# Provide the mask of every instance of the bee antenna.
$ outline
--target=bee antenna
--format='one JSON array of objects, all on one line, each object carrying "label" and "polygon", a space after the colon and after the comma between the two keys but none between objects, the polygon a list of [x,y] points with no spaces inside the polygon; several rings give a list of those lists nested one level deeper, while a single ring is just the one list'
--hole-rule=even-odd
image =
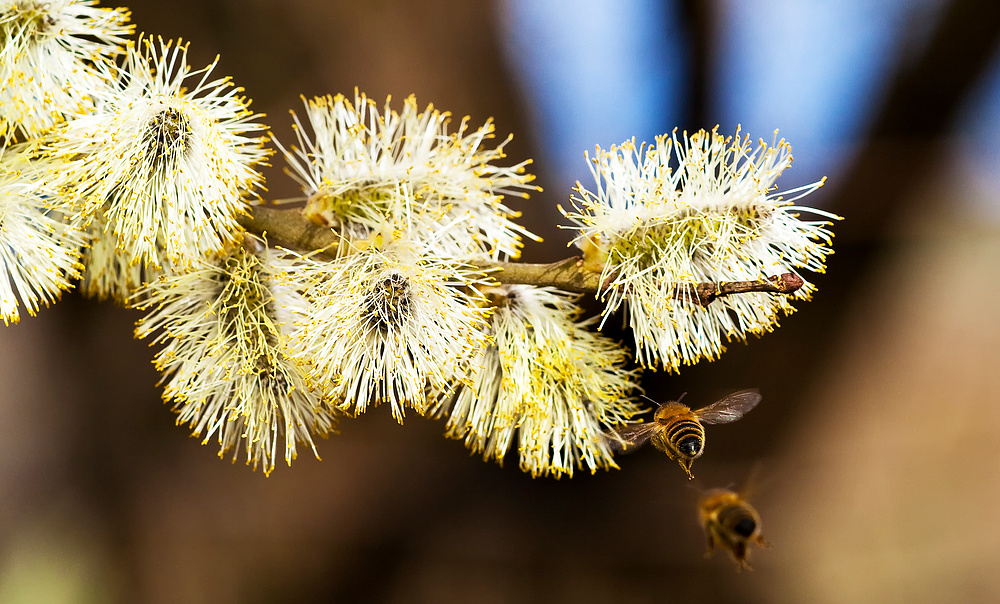
[{"label": "bee antenna", "polygon": [[659,405],[659,403],[645,395],[640,395],[641,398],[644,399],[650,403],[657,406]]},{"label": "bee antenna", "polygon": [[681,394],[675,402],[681,402],[685,396],[686,396],[687,392],[685,392]]}]

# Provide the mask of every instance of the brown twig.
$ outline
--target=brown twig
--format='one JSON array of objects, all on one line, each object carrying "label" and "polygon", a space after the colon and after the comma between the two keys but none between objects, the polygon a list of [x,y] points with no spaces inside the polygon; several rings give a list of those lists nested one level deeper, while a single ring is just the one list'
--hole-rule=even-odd
[{"label": "brown twig", "polygon": [[516,262],[488,262],[476,263],[479,267],[489,272],[491,276],[499,282],[509,284],[523,284],[539,286],[550,286],[566,291],[581,293],[594,293],[600,290],[600,274],[584,269],[581,257],[574,256],[563,260],[548,264],[539,264]]},{"label": "brown twig", "polygon": [[749,281],[705,282],[687,286],[679,285],[674,288],[674,298],[685,300],[706,307],[720,297],[736,294],[755,292],[764,292],[788,294],[794,293],[804,285],[804,281],[799,275],[792,273],[782,273],[784,274],[769,277],[765,279]]},{"label": "brown twig", "polygon": [[[596,293],[603,289],[600,274],[586,269],[578,255],[554,263],[542,264],[515,262],[481,262],[476,265],[500,283],[555,287],[562,290],[580,293]],[[337,245],[339,236],[329,228],[317,225],[307,219],[297,210],[284,210],[263,206],[254,206],[250,215],[241,217],[240,222],[249,232],[267,237],[269,241],[281,244],[303,252],[327,249]],[[706,307],[719,297],[740,293],[759,292],[790,294],[802,287],[803,279],[792,272],[755,281],[709,282],[675,286],[674,297]]]},{"label": "brown twig", "polygon": [[264,236],[271,242],[275,242],[296,250],[307,252],[335,247],[339,240],[337,234],[328,227],[318,225],[305,218],[299,209],[280,209],[264,206],[255,206],[249,209],[253,212],[240,217],[239,222],[248,231],[254,234]]}]

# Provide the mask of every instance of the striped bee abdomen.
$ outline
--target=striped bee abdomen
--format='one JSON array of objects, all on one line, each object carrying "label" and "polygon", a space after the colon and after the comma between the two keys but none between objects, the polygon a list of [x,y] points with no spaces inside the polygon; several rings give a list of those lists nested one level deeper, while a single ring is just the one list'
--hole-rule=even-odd
[{"label": "striped bee abdomen", "polygon": [[754,516],[743,505],[729,505],[719,510],[717,518],[718,523],[744,539],[748,539],[753,535],[757,528],[757,522]]},{"label": "striped bee abdomen", "polygon": [[692,418],[682,418],[671,423],[664,432],[664,437],[673,451],[685,458],[692,459],[696,458],[702,453],[704,446],[705,431],[700,422]]}]

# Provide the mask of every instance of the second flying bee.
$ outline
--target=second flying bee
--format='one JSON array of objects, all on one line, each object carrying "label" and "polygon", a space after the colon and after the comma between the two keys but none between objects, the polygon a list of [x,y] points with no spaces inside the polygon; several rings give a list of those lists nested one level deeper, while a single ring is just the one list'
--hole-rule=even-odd
[{"label": "second flying bee", "polygon": [[689,478],[693,478],[691,468],[692,462],[703,454],[705,442],[705,432],[703,424],[718,424],[736,421],[756,406],[762,398],[758,390],[750,389],[735,392],[712,404],[694,411],[677,401],[669,401],[659,405],[651,422],[646,424],[628,424],[617,428],[607,435],[610,446],[621,451],[638,446],[649,440],[657,448],[679,463]]},{"label": "second flying bee", "polygon": [[739,493],[725,489],[713,489],[704,493],[699,503],[699,519],[706,533],[708,549],[705,556],[711,555],[716,547],[720,547],[728,551],[736,564],[737,572],[743,569],[752,570],[749,560],[749,544],[753,543],[761,547],[770,547],[761,534],[761,520],[755,508]]}]

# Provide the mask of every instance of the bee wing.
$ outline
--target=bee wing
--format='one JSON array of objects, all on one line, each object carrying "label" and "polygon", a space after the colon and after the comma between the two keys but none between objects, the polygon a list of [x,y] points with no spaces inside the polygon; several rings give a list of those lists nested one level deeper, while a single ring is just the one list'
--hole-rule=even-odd
[{"label": "bee wing", "polygon": [[760,401],[762,397],[757,389],[748,389],[733,393],[718,401],[694,412],[701,422],[711,424],[729,423],[737,420],[756,406]]},{"label": "bee wing", "polygon": [[659,426],[655,421],[650,423],[632,424],[626,424],[604,433],[605,440],[612,450],[616,452],[620,452],[631,451],[646,442],[652,435]]}]

